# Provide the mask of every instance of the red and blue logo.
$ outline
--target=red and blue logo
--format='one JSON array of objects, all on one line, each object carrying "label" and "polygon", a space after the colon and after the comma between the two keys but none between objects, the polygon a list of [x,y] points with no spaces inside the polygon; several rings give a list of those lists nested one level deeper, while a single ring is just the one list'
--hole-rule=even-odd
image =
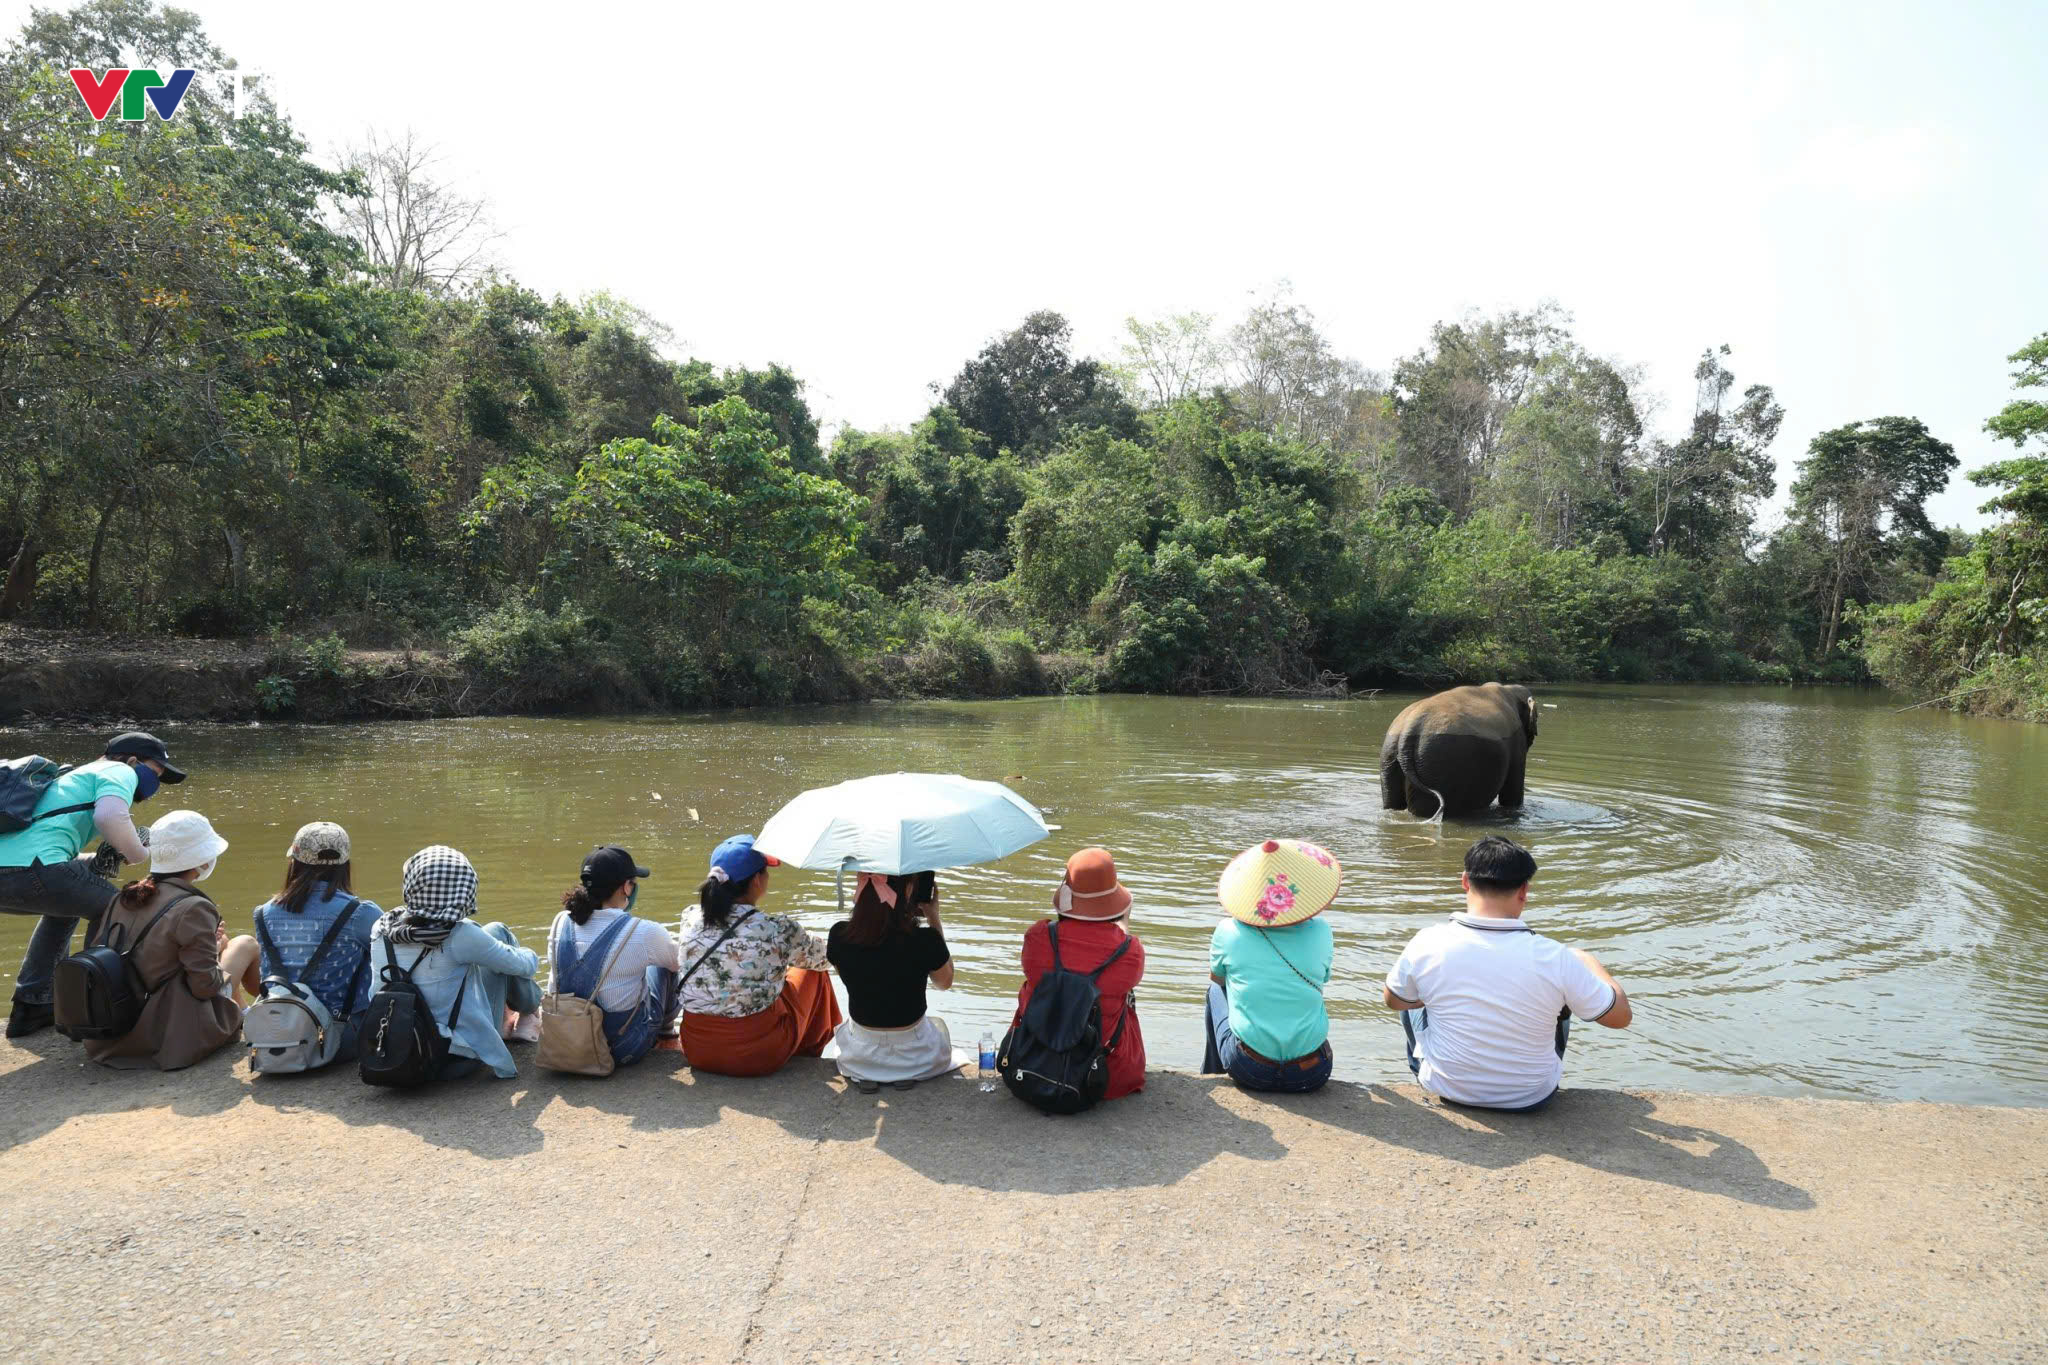
[{"label": "red and blue logo", "polygon": [[144,120],[152,107],[162,121],[174,116],[195,76],[195,70],[188,68],[175,69],[167,80],[154,69],[111,68],[98,77],[88,68],[72,68],[69,73],[88,111],[96,121],[105,120],[112,111],[117,97],[120,101],[120,119],[137,123]]}]

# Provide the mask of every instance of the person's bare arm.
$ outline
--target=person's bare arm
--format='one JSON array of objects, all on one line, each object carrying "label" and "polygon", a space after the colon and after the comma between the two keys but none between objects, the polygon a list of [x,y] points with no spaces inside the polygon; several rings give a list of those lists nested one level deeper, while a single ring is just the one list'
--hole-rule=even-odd
[{"label": "person's bare arm", "polygon": [[[939,916],[938,895],[935,887],[933,898],[919,906],[919,910],[929,927],[944,937],[943,926]],[[950,990],[954,979],[954,964],[949,956],[948,961],[929,974],[929,981],[934,988],[941,990]]]},{"label": "person's bare arm", "polygon": [[1575,955],[1584,962],[1595,975],[1614,991],[1614,1002],[1606,1012],[1596,1017],[1593,1022],[1615,1029],[1627,1028],[1632,1021],[1632,1008],[1624,990],[1603,965],[1591,954],[1581,949],[1573,948]]},{"label": "person's bare arm", "polygon": [[1386,1008],[1396,1011],[1406,1011],[1421,1008],[1422,1002],[1408,1000],[1400,996],[1383,984],[1383,1000]]}]

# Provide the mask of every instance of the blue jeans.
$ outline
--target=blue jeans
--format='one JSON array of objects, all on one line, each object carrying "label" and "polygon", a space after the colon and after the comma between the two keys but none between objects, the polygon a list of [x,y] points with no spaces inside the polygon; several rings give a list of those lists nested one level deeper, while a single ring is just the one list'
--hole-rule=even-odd
[{"label": "blue jeans", "polygon": [[629,1065],[645,1058],[675,1015],[679,992],[680,973],[656,966],[646,968],[643,999],[640,1005],[629,1011],[607,1012],[605,1018],[607,1040],[616,1066]]},{"label": "blue jeans", "polygon": [[[1419,1007],[1413,1010],[1401,1011],[1400,1017],[1406,1039],[1407,1060],[1412,1074],[1419,1076],[1421,1060],[1418,1050],[1417,1031],[1428,1029],[1426,1008]],[[1523,1113],[1536,1111],[1549,1104],[1558,1092],[1554,1088],[1551,1093],[1529,1105],[1510,1108],[1474,1105],[1448,1099],[1444,1101],[1461,1107],[1495,1109],[1499,1112]],[[1555,1031],[1555,1048],[1560,1059],[1565,1055],[1571,1018],[1570,1012],[1567,1008],[1559,1013]]]},{"label": "blue jeans", "polygon": [[[531,1013],[539,1008],[542,996],[540,985],[532,976],[514,977],[487,970],[482,974],[486,996],[495,1010],[489,1017],[502,1021],[503,1012],[508,1007],[518,1013]],[[492,922],[482,927],[502,943],[515,947],[519,946],[511,929],[502,922]]]},{"label": "blue jeans", "polygon": [[1332,1075],[1334,1055],[1328,1040],[1306,1058],[1274,1063],[1250,1055],[1236,1037],[1230,1023],[1227,996],[1223,986],[1213,981],[1209,984],[1206,1011],[1207,1044],[1202,1074],[1229,1074],[1235,1083],[1247,1090],[1280,1093],[1307,1093],[1320,1089]]},{"label": "blue jeans", "polygon": [[52,1001],[55,963],[69,953],[73,932],[80,918],[88,920],[87,942],[91,940],[100,919],[116,893],[114,885],[92,872],[88,862],[73,859],[51,864],[40,863],[24,868],[0,868],[0,913],[39,915],[18,973],[13,998],[19,1002],[47,1005]]}]

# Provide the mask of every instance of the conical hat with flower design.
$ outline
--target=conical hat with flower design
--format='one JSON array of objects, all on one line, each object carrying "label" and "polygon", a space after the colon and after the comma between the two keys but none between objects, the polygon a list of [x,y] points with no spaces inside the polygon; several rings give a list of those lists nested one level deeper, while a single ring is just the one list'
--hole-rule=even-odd
[{"label": "conical hat with flower design", "polygon": [[1342,869],[1335,857],[1317,845],[1292,839],[1269,839],[1232,859],[1219,880],[1219,901],[1230,917],[1255,927],[1271,928],[1287,926],[1311,919],[1332,904],[1341,885]]}]

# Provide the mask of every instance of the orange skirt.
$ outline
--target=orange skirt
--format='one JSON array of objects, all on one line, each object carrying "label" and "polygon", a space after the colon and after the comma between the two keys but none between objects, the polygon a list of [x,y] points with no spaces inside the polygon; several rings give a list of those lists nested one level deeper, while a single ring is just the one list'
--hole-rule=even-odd
[{"label": "orange skirt", "polygon": [[819,1056],[843,1020],[827,971],[790,969],[779,997],[768,1009],[749,1016],[733,1017],[684,1012],[680,1026],[680,1039],[688,1064],[694,1069],[727,1076],[760,1076],[776,1072],[794,1056]]}]

